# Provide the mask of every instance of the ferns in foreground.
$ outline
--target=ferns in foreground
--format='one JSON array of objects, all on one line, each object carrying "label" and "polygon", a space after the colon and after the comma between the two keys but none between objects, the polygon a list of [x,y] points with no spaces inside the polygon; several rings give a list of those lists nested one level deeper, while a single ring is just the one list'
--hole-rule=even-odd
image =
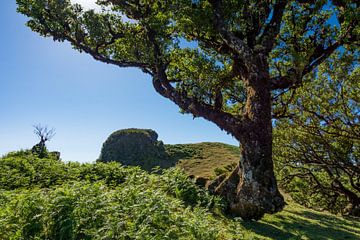
[{"label": "ferns in foreground", "polygon": [[221,213],[223,206],[220,198],[211,195],[197,186],[183,173],[177,169],[170,169],[161,174],[150,174],[136,167],[124,167],[117,163],[106,164],[102,163],[90,164],[66,163],[53,159],[40,159],[27,152],[10,154],[0,159],[0,239],[207,239],[241,239],[241,228],[230,228],[229,223],[222,225],[221,216],[215,216],[212,212]]}]

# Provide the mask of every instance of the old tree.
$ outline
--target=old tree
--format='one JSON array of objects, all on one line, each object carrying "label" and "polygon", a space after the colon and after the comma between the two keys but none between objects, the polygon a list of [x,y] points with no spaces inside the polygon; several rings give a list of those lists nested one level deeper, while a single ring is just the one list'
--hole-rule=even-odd
[{"label": "old tree", "polygon": [[359,44],[358,5],[355,1],[340,0],[298,1],[270,0],[259,1],[213,0],[98,0],[98,4],[103,6],[102,11],[84,10],[78,4],[71,4],[69,0],[17,0],[18,11],[30,18],[27,25],[42,36],[52,36],[55,41],[69,41],[75,49],[90,54],[94,59],[121,67],[136,67],[151,76],[154,89],[161,95],[177,104],[184,112],[207,119],[236,138],[241,144],[241,157],[238,167],[214,190],[228,200],[231,212],[245,219],[259,219],[266,213],[274,213],[283,209],[284,201],[278,190],[273,170],[272,153],[272,118],[279,117],[272,110],[272,95],[288,89],[300,86],[309,74],[316,73],[317,67],[335,51],[343,46]]}]

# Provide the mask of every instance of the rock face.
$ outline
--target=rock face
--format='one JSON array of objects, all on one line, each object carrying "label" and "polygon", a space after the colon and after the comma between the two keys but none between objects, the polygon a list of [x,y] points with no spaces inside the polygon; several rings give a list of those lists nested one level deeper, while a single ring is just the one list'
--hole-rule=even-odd
[{"label": "rock face", "polygon": [[169,160],[162,141],[158,141],[158,134],[154,131],[150,129],[138,129],[132,128],[130,129],[124,129],[112,133],[104,143],[98,161],[104,162],[115,161],[119,162],[124,165],[139,166],[146,170],[150,170],[155,167],[158,166],[165,168],[175,165]]}]

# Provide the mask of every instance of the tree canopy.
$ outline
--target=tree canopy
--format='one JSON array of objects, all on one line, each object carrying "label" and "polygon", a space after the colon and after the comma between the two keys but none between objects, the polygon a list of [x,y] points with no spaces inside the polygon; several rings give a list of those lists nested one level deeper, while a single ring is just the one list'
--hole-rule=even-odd
[{"label": "tree canopy", "polygon": [[97,2],[112,9],[101,12],[90,10],[84,11],[80,5],[72,5],[69,0],[17,0],[19,6],[18,11],[32,18],[26,23],[33,30],[44,36],[51,36],[57,41],[69,41],[75,49],[91,54],[96,60],[122,67],[137,67],[155,77],[154,86],[158,92],[176,103],[186,112],[217,122],[212,115],[213,112],[221,112],[223,117],[235,122],[240,121],[241,110],[245,105],[246,94],[242,79],[251,68],[258,68],[253,65],[255,56],[262,55],[269,56],[268,60],[271,66],[270,72],[273,77],[270,80],[273,89],[282,89],[301,84],[302,77],[313,70],[339,46],[359,40],[358,11],[358,4],[351,1],[273,1],[195,1],[185,0],[175,1],[103,0]]}]

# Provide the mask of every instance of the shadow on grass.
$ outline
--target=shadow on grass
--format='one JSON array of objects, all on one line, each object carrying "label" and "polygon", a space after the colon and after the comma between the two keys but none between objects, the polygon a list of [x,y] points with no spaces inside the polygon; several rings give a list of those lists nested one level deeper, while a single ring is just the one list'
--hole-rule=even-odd
[{"label": "shadow on grass", "polygon": [[289,239],[314,239],[318,240],[341,239],[351,240],[360,239],[360,223],[354,221],[350,221],[342,218],[308,210],[298,210],[286,209],[281,213],[267,216],[262,220],[258,222],[243,222],[242,224],[245,228],[265,237],[284,240]]},{"label": "shadow on grass", "polygon": [[257,222],[253,221],[255,222],[243,222],[242,225],[244,227],[248,230],[250,230],[255,233],[262,236],[267,237],[274,239],[296,239],[294,234],[290,232],[285,231],[276,227],[271,224],[266,223],[262,222]]}]

